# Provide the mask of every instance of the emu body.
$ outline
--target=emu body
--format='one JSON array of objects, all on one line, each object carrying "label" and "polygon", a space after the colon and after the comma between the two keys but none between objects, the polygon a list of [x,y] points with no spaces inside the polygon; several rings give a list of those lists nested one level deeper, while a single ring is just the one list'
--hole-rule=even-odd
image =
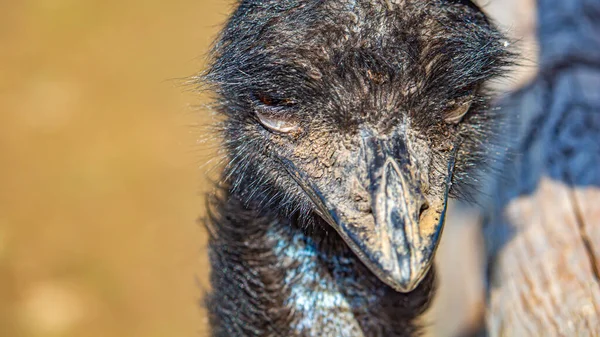
[{"label": "emu body", "polygon": [[413,336],[418,330],[414,321],[428,306],[434,290],[432,262],[443,227],[448,196],[466,197],[476,181],[475,167],[485,166],[485,146],[492,136],[494,113],[486,111],[488,99],[485,82],[498,75],[509,63],[502,37],[477,7],[467,0],[396,1],[362,0],[288,0],[284,1],[250,0],[240,2],[215,46],[211,68],[202,78],[217,93],[216,108],[226,117],[222,126],[225,150],[229,161],[223,176],[223,194],[212,203],[213,215],[209,222],[213,292],[207,301],[215,336]]}]

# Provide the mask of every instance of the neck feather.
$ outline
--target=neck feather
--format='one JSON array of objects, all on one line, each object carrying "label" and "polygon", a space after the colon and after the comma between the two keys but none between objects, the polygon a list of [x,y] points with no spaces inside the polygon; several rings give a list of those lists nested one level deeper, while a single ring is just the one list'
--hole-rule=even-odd
[{"label": "neck feather", "polygon": [[379,336],[417,336],[418,327],[415,321],[428,307],[434,291],[434,277],[432,272],[415,291],[407,294],[399,293],[383,283],[366,268],[349,249],[336,232],[317,220],[309,230],[295,219],[283,219],[273,214],[260,214],[250,207],[246,207],[233,196],[228,196],[216,204],[219,215],[211,218],[209,226],[211,231],[210,250],[212,268],[211,279],[213,289],[207,300],[214,336],[341,336],[356,337]]}]

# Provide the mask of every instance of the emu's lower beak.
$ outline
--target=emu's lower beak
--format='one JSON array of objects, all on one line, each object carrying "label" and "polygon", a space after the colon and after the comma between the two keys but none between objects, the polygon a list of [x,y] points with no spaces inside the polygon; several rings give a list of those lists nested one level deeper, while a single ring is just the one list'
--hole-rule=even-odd
[{"label": "emu's lower beak", "polygon": [[[447,200],[454,163],[453,158],[448,165],[448,175],[444,193],[440,193],[436,200],[426,200],[421,189],[421,183],[415,168],[411,163],[409,153],[403,145],[392,150],[386,142],[364,134],[362,147],[366,164],[366,172],[362,168],[363,185],[368,188],[371,204],[371,212],[360,211],[352,205],[349,198],[341,198],[336,190],[321,186],[317,187],[299,175],[298,171],[290,168],[291,162],[284,163],[288,170],[316,205],[320,216],[324,219],[335,229],[364,264],[381,280],[399,292],[409,292],[415,289],[426,275],[432,265],[435,252],[439,242],[444,223]],[[361,170],[357,165],[353,170]]]}]

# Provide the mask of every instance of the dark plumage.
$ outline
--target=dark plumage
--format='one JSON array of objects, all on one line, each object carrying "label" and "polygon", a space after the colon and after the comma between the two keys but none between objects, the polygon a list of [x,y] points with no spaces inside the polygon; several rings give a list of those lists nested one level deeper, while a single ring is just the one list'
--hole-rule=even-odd
[{"label": "dark plumage", "polygon": [[213,289],[207,300],[214,336],[411,336],[419,332],[415,320],[428,306],[434,291],[434,273],[430,265],[441,233],[448,194],[467,197],[470,183],[476,182],[474,168],[484,164],[486,142],[491,140],[494,114],[486,110],[489,96],[484,83],[502,72],[510,56],[502,36],[475,5],[466,0],[249,0],[240,2],[214,48],[212,66],[201,78],[216,94],[217,109],[224,115],[223,139],[229,162],[223,176],[223,192],[213,200],[209,222]]}]

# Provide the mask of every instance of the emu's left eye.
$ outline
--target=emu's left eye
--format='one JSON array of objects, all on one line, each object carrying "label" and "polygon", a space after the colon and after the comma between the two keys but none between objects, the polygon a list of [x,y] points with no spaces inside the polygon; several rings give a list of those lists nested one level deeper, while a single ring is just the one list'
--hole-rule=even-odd
[{"label": "emu's left eye", "polygon": [[449,111],[444,114],[444,121],[449,124],[458,124],[470,109],[472,102],[471,100],[461,103],[453,108],[453,109]]},{"label": "emu's left eye", "polygon": [[290,99],[279,99],[262,93],[255,95],[256,108],[256,115],[262,125],[269,129],[269,130],[281,133],[291,133],[300,129],[299,122],[294,117],[289,114],[290,110],[296,103]]}]

